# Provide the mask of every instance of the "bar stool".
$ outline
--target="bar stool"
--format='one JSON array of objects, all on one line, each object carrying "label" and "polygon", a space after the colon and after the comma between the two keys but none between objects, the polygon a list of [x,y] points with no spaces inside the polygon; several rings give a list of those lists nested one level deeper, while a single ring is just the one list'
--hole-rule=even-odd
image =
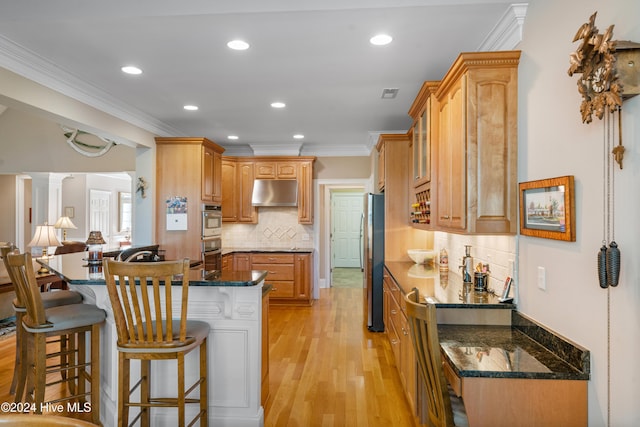
[{"label": "bar stool", "polygon": [[[22,347],[23,362],[27,367],[27,379],[25,399],[29,403],[33,402],[34,412],[40,415],[44,401],[45,386],[61,382],[46,383],[46,374],[62,371],[69,371],[74,374],[62,380],[69,383],[73,394],[49,403],[76,399],[83,404],[86,396],[90,396],[92,422],[100,424],[100,368],[99,357],[100,347],[99,343],[100,325],[105,321],[106,313],[94,305],[86,304],[74,304],[52,307],[45,311],[40,290],[36,280],[31,253],[24,254],[7,254],[6,259],[14,285],[23,298],[27,310],[22,322],[27,342]],[[66,336],[74,335],[77,345],[67,366],[48,368],[46,364],[46,338],[52,336]],[[90,363],[87,362],[86,347],[86,332],[90,332]],[[90,382],[90,390],[85,392],[85,381]],[[90,375],[86,370],[90,365]]]},{"label": "bar stool", "polygon": [[[23,351],[22,347],[24,345],[22,321],[26,311],[26,307],[17,288],[16,290],[16,297],[12,302],[16,319],[16,346],[13,378],[10,388],[10,394],[16,394],[16,401],[20,401],[23,396],[26,379],[26,365],[23,367],[21,355]],[[43,305],[45,310],[51,307],[73,304],[77,304],[82,302],[82,297],[79,293],[68,290],[62,290],[53,292],[46,292],[41,294]],[[60,365],[66,365],[66,356],[69,352],[67,337],[62,336],[58,339],[48,341],[49,344],[56,342],[60,342],[59,352],[46,354],[48,358],[60,357]],[[16,248],[12,243],[8,243],[0,248],[0,253],[4,261],[5,267],[13,284],[14,280],[11,276],[6,259],[7,253],[19,253]],[[66,370],[61,373],[63,379],[66,378]]]},{"label": "bar stool", "polygon": [[435,304],[429,303],[423,304],[419,302],[418,289],[414,289],[404,296],[412,341],[426,392],[429,424],[435,427],[468,427],[467,415],[461,398],[457,397],[453,391],[448,386],[444,373],[438,335]]},{"label": "bar stool", "polygon": [[[130,407],[139,407],[140,411],[133,420],[132,424],[140,420],[143,426],[150,426],[150,409],[154,407],[178,407],[178,426],[185,427],[185,403],[199,403],[199,411],[189,424],[195,423],[199,418],[201,426],[208,426],[207,338],[210,328],[209,324],[203,321],[187,320],[187,313],[189,282],[189,260],[158,262],[121,262],[105,259],[103,269],[114,316],[118,338],[118,426],[128,426]],[[177,361],[177,397],[165,397],[151,396],[151,360],[162,360],[173,359]],[[185,355],[199,347],[199,371],[198,378],[187,390],[185,384]],[[130,380],[130,362],[133,358],[141,361],[141,379],[131,388]],[[179,301],[180,318],[173,319],[172,287],[181,293]],[[140,385],[140,402],[132,402],[129,395]],[[199,387],[199,399],[186,397]],[[172,282],[181,286],[171,286]]]}]

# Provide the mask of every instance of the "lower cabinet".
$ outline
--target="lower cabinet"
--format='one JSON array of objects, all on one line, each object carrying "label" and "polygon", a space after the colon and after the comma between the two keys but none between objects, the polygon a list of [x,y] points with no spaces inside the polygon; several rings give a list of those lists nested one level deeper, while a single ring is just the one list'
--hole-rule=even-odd
[{"label": "lower cabinet", "polygon": [[383,302],[385,331],[388,335],[398,371],[408,402],[415,417],[418,419],[418,374],[417,363],[409,328],[405,307],[403,295],[398,285],[385,269],[383,277]]},{"label": "lower cabinet", "polygon": [[234,254],[233,271],[250,270],[260,270],[268,272],[264,283],[272,286],[270,293],[270,305],[301,305],[308,306],[313,304],[313,255],[308,253],[272,252],[266,253],[262,252],[239,252]]}]

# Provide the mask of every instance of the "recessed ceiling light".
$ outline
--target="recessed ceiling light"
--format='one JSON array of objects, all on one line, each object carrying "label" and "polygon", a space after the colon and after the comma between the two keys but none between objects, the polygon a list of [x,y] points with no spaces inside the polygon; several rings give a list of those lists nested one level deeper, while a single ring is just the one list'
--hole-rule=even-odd
[{"label": "recessed ceiling light", "polygon": [[270,105],[274,108],[283,108],[287,105],[285,103],[281,102],[274,102]]},{"label": "recessed ceiling light", "polygon": [[237,50],[245,50],[249,48],[249,44],[247,42],[240,40],[232,40],[227,43],[227,45],[230,49]]},{"label": "recessed ceiling light", "polygon": [[240,138],[236,135],[229,135],[227,138],[230,140],[237,140]]},{"label": "recessed ceiling light", "polygon": [[373,36],[370,40],[371,44],[380,46],[389,44],[392,40],[392,37],[388,35],[384,34],[379,34],[375,36]]},{"label": "recessed ceiling light", "polygon": [[196,111],[200,108],[198,106],[192,105],[184,105],[183,109],[190,111]]},{"label": "recessed ceiling light", "polygon": [[292,136],[294,137],[292,138],[297,139],[304,139],[304,135],[302,134],[296,134]]},{"label": "recessed ceiling light", "polygon": [[142,70],[140,68],[133,66],[123,66],[122,68],[121,66],[121,71],[127,74],[136,75],[142,74]]}]

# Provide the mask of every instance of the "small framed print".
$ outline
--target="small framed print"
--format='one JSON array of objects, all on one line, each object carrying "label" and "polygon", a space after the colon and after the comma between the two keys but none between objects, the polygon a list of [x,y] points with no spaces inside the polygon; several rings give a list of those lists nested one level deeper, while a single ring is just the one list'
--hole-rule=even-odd
[{"label": "small framed print", "polygon": [[69,206],[64,208],[64,212],[66,217],[70,218],[74,218],[74,216],[75,212],[74,207],[72,207]]},{"label": "small framed print", "polygon": [[564,176],[560,177],[534,181],[519,183],[520,201],[519,205],[520,211],[520,235],[567,241],[576,241],[575,228],[574,189],[574,176]]},{"label": "small framed print", "polygon": [[512,278],[510,277],[506,277],[501,297],[499,299],[500,302],[507,302],[513,300],[513,298],[509,296],[511,286],[512,282]]}]

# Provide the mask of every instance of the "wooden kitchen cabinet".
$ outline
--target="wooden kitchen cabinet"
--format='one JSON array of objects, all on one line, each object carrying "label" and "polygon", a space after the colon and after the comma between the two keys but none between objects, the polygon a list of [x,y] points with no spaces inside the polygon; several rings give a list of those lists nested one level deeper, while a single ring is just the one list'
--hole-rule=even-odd
[{"label": "wooden kitchen cabinet", "polygon": [[233,253],[233,271],[251,271],[251,253]]},{"label": "wooden kitchen cabinet", "polygon": [[378,192],[383,192],[385,187],[385,145],[382,143],[380,143],[380,138],[376,147],[378,154],[378,160],[377,171],[378,175],[377,184],[377,188]]},{"label": "wooden kitchen cabinet", "polygon": [[230,157],[224,156],[223,161],[222,176],[222,210],[224,222],[253,223],[258,223],[258,209],[251,205],[253,183],[255,179],[296,179],[298,184],[298,223],[312,225],[314,220],[313,209],[313,163],[316,157],[270,156],[244,157]]},{"label": "wooden kitchen cabinet", "polygon": [[225,272],[229,271],[233,271],[233,254],[223,254],[221,258],[221,271]]},{"label": "wooden kitchen cabinet", "polygon": [[[221,159],[224,149],[206,138],[186,137],[177,138],[159,137],[156,140],[156,211],[158,215],[156,221],[156,239],[165,251],[165,259],[177,259],[187,257],[194,261],[201,260],[201,203],[218,204],[222,201]],[[187,202],[187,230],[167,230],[167,200],[173,197],[184,197]]]},{"label": "wooden kitchen cabinet", "polygon": [[258,219],[257,208],[251,205],[251,200],[253,188],[254,174],[254,166],[252,162],[238,161],[233,157],[223,157],[221,170],[222,172],[222,218],[223,222],[249,223],[257,223]]},{"label": "wooden kitchen cabinet", "polygon": [[461,53],[441,82],[435,94],[438,102],[438,136],[434,145],[436,161],[435,173],[437,185],[432,186],[432,216],[438,229],[453,232],[487,234],[515,234],[517,230],[517,69],[520,51]]},{"label": "wooden kitchen cabinet", "polygon": [[418,405],[418,376],[417,363],[409,328],[403,296],[399,286],[385,269],[383,276],[383,298],[385,331],[388,336],[394,356],[399,375],[404,389],[407,400],[415,417],[417,417]]},{"label": "wooden kitchen cabinet", "polygon": [[435,93],[440,83],[439,81],[425,81],[408,112],[413,119],[411,151],[412,183],[414,188],[431,181],[432,161],[432,148],[433,142],[436,137],[437,125],[437,113],[438,109],[435,97]]},{"label": "wooden kitchen cabinet", "polygon": [[274,305],[311,305],[313,302],[312,271],[313,265],[311,253],[293,253],[279,252],[273,253],[269,253],[253,253],[251,257],[251,269],[256,270],[263,270],[268,272],[264,283],[273,285],[270,297],[270,303]]},{"label": "wooden kitchen cabinet", "polygon": [[297,163],[289,161],[255,161],[255,175],[256,179],[297,179]]}]

